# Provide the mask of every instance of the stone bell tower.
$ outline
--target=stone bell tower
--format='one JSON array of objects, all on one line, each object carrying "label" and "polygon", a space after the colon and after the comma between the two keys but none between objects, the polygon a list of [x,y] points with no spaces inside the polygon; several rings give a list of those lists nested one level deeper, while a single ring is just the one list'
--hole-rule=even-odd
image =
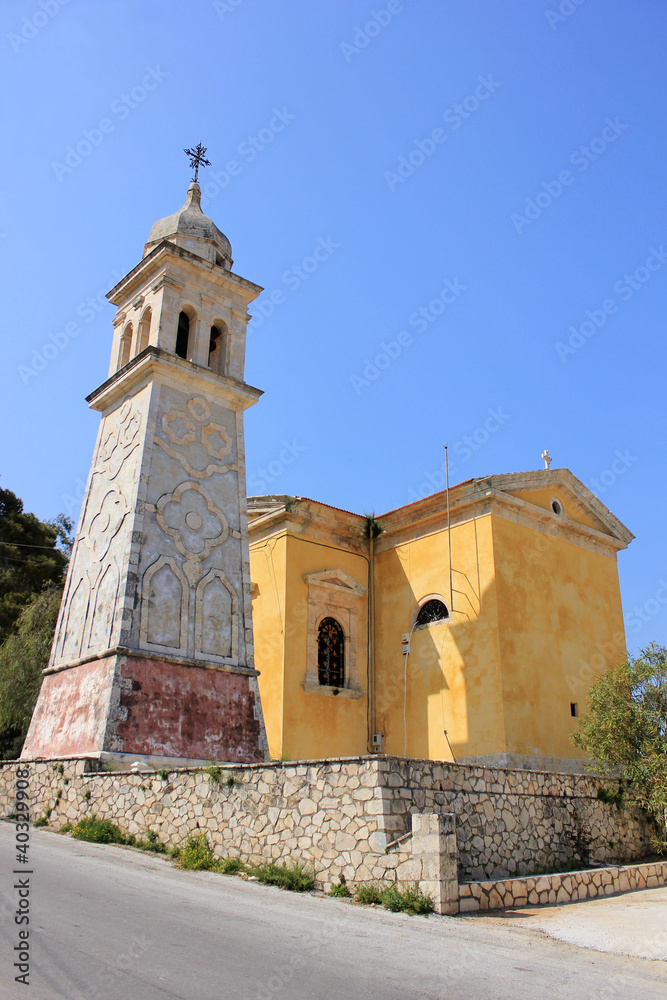
[{"label": "stone bell tower", "polygon": [[110,753],[245,762],[263,761],[266,743],[253,655],[246,502],[243,413],[262,393],[243,382],[248,306],[263,289],[232,272],[231,243],[201,210],[199,184],[193,182],[183,209],[153,225],[141,260],[107,295],[117,309],[109,378],[87,398],[102,417],[49,664],[21,757],[26,758]]}]

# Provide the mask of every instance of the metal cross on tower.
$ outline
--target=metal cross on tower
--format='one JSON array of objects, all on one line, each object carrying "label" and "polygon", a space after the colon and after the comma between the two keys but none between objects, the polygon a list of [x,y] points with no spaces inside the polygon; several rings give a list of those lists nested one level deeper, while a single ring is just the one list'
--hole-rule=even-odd
[{"label": "metal cross on tower", "polygon": [[202,146],[201,140],[196,147],[183,150],[190,159],[190,166],[195,168],[193,180],[196,184],[198,181],[198,171],[200,166],[207,166],[211,165],[209,160],[205,158],[205,153],[207,152],[207,148]]}]

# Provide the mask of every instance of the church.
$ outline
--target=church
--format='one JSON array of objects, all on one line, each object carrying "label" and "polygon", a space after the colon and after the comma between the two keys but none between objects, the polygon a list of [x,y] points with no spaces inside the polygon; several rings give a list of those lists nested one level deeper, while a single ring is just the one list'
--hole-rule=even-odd
[{"label": "church", "polygon": [[243,414],[262,394],[243,380],[249,307],[263,289],[234,272],[230,241],[201,210],[198,171],[205,149],[193,154],[194,177],[181,210],[153,224],[140,261],[107,295],[116,310],[108,378],[87,397],[101,421],[48,667],[22,753],[23,759],[113,755],[115,761],[254,762],[270,759],[308,759],[375,754],[562,771],[584,770],[584,761],[569,739],[594,677],[623,660],[626,650],[616,556],[634,537],[568,469],[549,469],[472,479],[377,517],[357,515],[304,497],[246,496]]},{"label": "church", "polygon": [[251,497],[248,502],[255,655],[270,753],[275,758],[317,758],[382,752],[396,756],[556,771],[585,771],[585,763],[570,739],[593,679],[625,658],[625,641],[616,556],[634,537],[567,468],[475,478],[373,519],[307,499],[281,496]]}]

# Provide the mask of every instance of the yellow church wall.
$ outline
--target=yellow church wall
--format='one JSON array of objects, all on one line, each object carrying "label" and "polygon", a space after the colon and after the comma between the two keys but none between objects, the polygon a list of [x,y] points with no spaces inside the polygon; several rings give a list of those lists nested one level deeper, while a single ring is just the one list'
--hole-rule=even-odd
[{"label": "yellow church wall", "polygon": [[454,596],[452,621],[413,631],[407,667],[407,690],[404,727],[404,662],[400,637],[409,631],[419,602],[428,595],[437,595],[450,605],[448,535],[442,525],[433,533],[392,546],[390,533],[380,537],[381,549],[375,556],[376,609],[375,622],[376,726],[384,735],[385,753],[435,759],[452,759],[444,734],[446,728],[456,756],[496,752],[505,748],[498,743],[503,729],[503,700],[500,674],[493,559],[493,542],[489,515],[452,526],[452,556]]},{"label": "yellow church wall", "polygon": [[285,619],[286,537],[284,533],[250,545],[250,574],[252,579],[255,667],[261,672],[258,680],[270,755],[273,759],[280,758],[282,751],[284,726],[283,722],[284,678]]},{"label": "yellow church wall", "polygon": [[303,686],[307,665],[307,634],[308,588],[303,575],[330,569],[342,570],[366,589],[368,582],[367,560],[361,555],[342,548],[290,533],[287,538],[286,593],[286,614],[289,625],[285,638],[285,661],[282,753],[294,759],[317,758],[328,756],[349,756],[367,753],[367,596],[361,599],[358,617],[357,658],[358,677],[363,695],[357,699],[341,694],[337,696],[305,691]]},{"label": "yellow church wall", "polygon": [[625,641],[620,593],[615,554],[610,557],[500,517],[493,517],[493,537],[496,571],[496,589],[504,697],[505,735],[508,753],[545,754],[572,758],[583,756],[568,738],[578,725],[570,713],[570,703],[577,703],[579,715],[585,713],[588,689],[595,677],[624,659]]}]

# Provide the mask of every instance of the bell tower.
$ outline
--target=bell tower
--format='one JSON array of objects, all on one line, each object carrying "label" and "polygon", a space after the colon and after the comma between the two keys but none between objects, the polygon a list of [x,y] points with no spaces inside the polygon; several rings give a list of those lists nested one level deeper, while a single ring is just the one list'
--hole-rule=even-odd
[{"label": "bell tower", "polygon": [[229,240],[201,210],[199,184],[191,182],[183,208],[152,226],[142,259],[107,295],[116,311],[109,378],[87,398],[102,417],[49,663],[23,751],[24,758],[108,753],[241,762],[263,761],[266,744],[253,652],[246,501],[243,413],[262,393],[244,382],[247,308],[263,289],[234,273]]}]

